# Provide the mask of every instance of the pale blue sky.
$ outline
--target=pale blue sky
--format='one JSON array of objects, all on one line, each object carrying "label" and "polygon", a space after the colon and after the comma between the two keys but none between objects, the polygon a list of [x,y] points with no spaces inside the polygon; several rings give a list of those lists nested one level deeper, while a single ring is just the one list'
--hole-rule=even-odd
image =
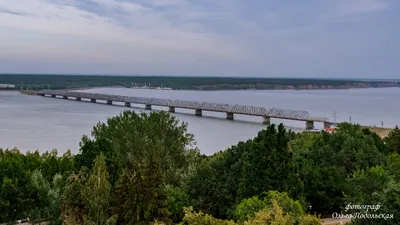
[{"label": "pale blue sky", "polygon": [[0,0],[0,73],[36,73],[177,75],[289,77],[400,78],[400,0],[394,0]]}]

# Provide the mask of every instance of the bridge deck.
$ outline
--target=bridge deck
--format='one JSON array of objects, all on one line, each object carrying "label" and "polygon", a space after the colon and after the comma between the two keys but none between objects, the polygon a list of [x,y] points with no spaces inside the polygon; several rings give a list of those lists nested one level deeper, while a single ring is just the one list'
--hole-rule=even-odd
[{"label": "bridge deck", "polygon": [[37,91],[37,95],[52,95],[91,99],[121,102],[126,102],[136,104],[140,104],[180,108],[191,109],[198,109],[206,111],[221,112],[238,114],[255,116],[259,116],[291,120],[305,121],[324,122],[329,122],[328,118],[319,118],[311,117],[307,111],[284,109],[280,109],[274,108],[268,109],[261,107],[239,105],[235,104],[235,105],[215,103],[180,100],[176,100],[157,98],[153,98],[130,96],[113,95],[94,93],[76,92],[56,90]]}]

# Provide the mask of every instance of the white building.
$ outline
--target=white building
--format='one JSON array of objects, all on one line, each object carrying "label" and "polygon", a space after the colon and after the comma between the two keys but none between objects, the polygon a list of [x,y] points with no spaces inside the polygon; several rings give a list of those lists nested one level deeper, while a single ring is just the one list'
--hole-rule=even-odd
[{"label": "white building", "polygon": [[13,84],[0,84],[0,88],[15,88],[15,85]]}]

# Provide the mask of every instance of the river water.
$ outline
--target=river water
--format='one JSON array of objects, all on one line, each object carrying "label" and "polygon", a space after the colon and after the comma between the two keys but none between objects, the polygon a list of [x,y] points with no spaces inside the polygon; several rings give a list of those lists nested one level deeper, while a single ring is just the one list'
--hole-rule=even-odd
[{"label": "river water", "polygon": [[[126,95],[212,102],[217,103],[238,104],[263,107],[302,110],[308,111],[311,116],[320,117],[327,117],[338,122],[350,120],[364,125],[373,125],[391,127],[400,124],[400,88],[359,89],[341,90],[306,90],[302,91],[284,90],[207,91],[187,91],[105,88],[83,90],[89,92],[122,95]],[[89,135],[93,126],[99,121],[104,121],[109,117],[115,116],[127,108],[123,107],[105,105],[35,96],[28,96],[13,92],[0,92],[0,148],[11,148],[16,147],[23,152],[35,150],[45,151],[56,148],[60,154],[69,149],[74,153],[79,152],[79,142],[83,134]],[[188,123],[188,131],[194,134],[198,147],[202,153],[209,155],[229,147],[240,141],[244,141],[255,136],[263,127],[261,117],[256,117],[235,115],[235,121],[226,121],[224,113],[203,112],[203,117],[194,117],[194,110],[187,110],[177,109],[176,117],[180,120]],[[289,128],[297,131],[305,128],[305,122],[272,119],[272,123],[278,123],[282,122]],[[322,124],[315,123],[316,128],[322,128]],[[155,110],[161,110],[166,108],[154,107]],[[140,111],[139,107],[131,110]]]}]

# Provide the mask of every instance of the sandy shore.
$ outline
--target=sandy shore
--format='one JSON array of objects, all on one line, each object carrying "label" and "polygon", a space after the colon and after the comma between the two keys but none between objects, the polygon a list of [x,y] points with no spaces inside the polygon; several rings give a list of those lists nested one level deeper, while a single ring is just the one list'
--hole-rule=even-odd
[{"label": "sandy shore", "polygon": [[388,128],[374,127],[364,126],[362,127],[368,128],[373,132],[377,133],[379,136],[383,138],[387,136],[393,128]]}]

